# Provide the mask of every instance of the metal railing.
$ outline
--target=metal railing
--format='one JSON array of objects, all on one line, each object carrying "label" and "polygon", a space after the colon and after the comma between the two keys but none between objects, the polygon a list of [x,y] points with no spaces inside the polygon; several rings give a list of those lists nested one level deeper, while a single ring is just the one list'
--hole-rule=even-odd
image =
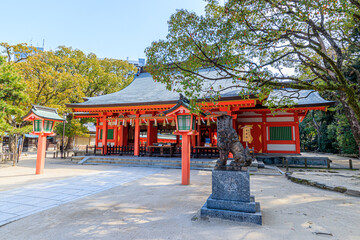
[{"label": "metal railing", "polygon": [[192,157],[197,158],[219,158],[219,150],[216,148],[202,148],[192,147],[191,154],[192,152]]}]

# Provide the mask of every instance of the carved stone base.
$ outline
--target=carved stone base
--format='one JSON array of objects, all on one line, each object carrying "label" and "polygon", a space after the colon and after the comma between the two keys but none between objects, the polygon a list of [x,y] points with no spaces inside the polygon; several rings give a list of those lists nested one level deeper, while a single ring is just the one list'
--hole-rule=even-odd
[{"label": "carved stone base", "polygon": [[254,197],[250,195],[250,190],[249,171],[235,171],[213,170],[212,175],[212,193],[200,211],[201,217],[211,217],[222,218],[236,221],[253,223],[262,225],[262,216],[259,203],[254,201]]}]

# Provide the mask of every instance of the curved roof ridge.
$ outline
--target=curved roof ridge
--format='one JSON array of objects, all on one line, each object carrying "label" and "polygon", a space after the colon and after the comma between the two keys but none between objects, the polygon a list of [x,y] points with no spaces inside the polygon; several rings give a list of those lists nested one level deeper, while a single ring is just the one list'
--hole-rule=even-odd
[{"label": "curved roof ridge", "polygon": [[[176,91],[171,91],[167,89],[165,84],[154,81],[150,73],[144,72],[146,73],[141,73],[134,77],[133,81],[130,84],[120,91],[104,95],[88,98],[86,102],[71,104],[67,104],[68,107],[80,107],[103,106],[110,105],[108,106],[140,105],[145,105],[155,103],[173,102],[176,103],[180,94]],[[241,80],[225,79],[221,81],[204,81],[202,87],[205,89],[211,85],[215,90],[224,89],[221,93],[221,98],[236,97],[242,98],[239,93],[244,84]],[[311,104],[309,105],[332,103],[324,99],[320,96],[318,92],[315,92],[308,94],[310,90],[297,90],[301,96],[307,96],[296,101],[296,98],[293,104],[300,105]],[[271,92],[268,99],[274,99],[278,96],[288,98],[291,96],[291,89],[278,89]],[[215,77],[219,75],[218,71],[209,69],[203,69],[199,71],[208,71],[208,77]],[[204,92],[204,98],[208,97]],[[237,87],[231,87],[235,85]]]}]

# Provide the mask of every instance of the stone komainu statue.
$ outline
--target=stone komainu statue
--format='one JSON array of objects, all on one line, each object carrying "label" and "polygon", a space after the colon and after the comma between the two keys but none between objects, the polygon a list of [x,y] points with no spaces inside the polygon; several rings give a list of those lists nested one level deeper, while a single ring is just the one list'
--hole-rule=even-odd
[{"label": "stone komainu statue", "polygon": [[[232,126],[232,117],[227,115],[222,115],[217,118],[217,146],[219,150],[220,157],[216,164],[215,169],[219,169],[224,168],[231,170],[241,170],[241,167],[250,166],[252,162],[252,157],[250,153],[248,148],[244,149],[238,138],[238,136],[235,130]],[[228,161],[228,156],[230,152],[233,154],[233,160],[230,165],[230,167],[226,167],[227,159]]]}]

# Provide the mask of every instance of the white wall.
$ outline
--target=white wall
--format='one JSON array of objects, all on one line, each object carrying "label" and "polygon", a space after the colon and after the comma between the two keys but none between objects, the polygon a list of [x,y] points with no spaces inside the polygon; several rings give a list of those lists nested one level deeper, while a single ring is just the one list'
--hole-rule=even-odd
[{"label": "white wall", "polygon": [[267,150],[270,151],[296,151],[296,145],[294,144],[267,144]]}]

